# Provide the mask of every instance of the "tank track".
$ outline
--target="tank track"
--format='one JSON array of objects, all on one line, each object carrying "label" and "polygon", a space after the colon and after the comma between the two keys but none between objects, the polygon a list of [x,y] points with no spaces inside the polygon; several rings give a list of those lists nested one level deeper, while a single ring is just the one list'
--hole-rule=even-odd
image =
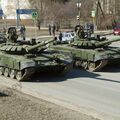
[{"label": "tank track", "polygon": [[6,77],[10,77],[10,78],[18,80],[16,81],[21,81],[29,79],[34,73],[36,71],[32,68],[27,68],[23,70],[16,70],[5,67],[0,67],[0,75],[2,75]]},{"label": "tank track", "polygon": [[96,72],[99,71],[108,64],[108,60],[100,60],[96,62],[90,62],[86,61],[76,60],[74,64],[74,66],[79,67],[81,67],[88,71],[92,72]]},{"label": "tank track", "polygon": [[108,61],[106,60],[100,60],[98,65],[97,62],[91,64],[94,64],[94,67],[91,67],[90,64],[92,63],[89,63],[88,71],[92,72],[96,72],[101,70],[101,69],[107,65]]},{"label": "tank track", "polygon": [[67,74],[68,72],[68,70],[69,72],[72,67],[72,65],[65,65],[67,66],[63,66],[55,68],[52,72],[54,72],[52,73],[58,76],[63,76]]},{"label": "tank track", "polygon": [[62,75],[60,76],[64,75],[70,71],[70,69],[74,66],[72,65],[68,65],[66,66],[61,70],[59,71],[59,75]]},{"label": "tank track", "polygon": [[68,64],[68,65],[54,66],[48,66],[45,68],[41,68],[40,70],[40,67],[37,71],[36,69],[36,74],[40,74],[43,73],[44,74],[45,73],[49,75],[50,75],[54,76],[52,75],[57,76],[62,76],[69,72],[70,70],[73,66],[72,64]]},{"label": "tank track", "polygon": [[[36,72],[38,72],[33,68],[28,68],[21,70],[9,69],[11,68],[3,67],[1,65],[0,70],[0,75],[4,75],[2,76],[8,77],[12,79],[16,79],[18,81],[23,81],[27,80]],[[72,66],[70,63],[69,65],[54,67],[50,67],[50,68],[44,71],[47,71],[48,70],[48,74],[50,72],[52,72],[53,75],[60,75],[58,76],[64,75],[69,71],[71,71],[69,70],[73,67]]]}]

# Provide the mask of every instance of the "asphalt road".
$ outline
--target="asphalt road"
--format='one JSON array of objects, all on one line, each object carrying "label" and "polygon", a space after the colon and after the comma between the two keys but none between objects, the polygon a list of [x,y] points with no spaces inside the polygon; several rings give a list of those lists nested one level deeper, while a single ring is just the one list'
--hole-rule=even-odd
[{"label": "asphalt road", "polygon": [[[75,69],[73,70],[64,77],[59,78],[57,77],[46,77],[42,76],[38,77],[34,77],[31,82],[25,82],[17,83],[16,81],[6,78],[0,77],[0,84],[6,85],[19,90],[23,92],[49,101],[74,110],[79,111],[86,114],[91,115],[97,118],[99,118],[103,120],[120,120],[120,68],[110,67],[111,68],[106,68],[105,67],[104,72],[100,72],[92,73],[82,70]],[[120,45],[120,42],[117,42],[115,46]]]}]

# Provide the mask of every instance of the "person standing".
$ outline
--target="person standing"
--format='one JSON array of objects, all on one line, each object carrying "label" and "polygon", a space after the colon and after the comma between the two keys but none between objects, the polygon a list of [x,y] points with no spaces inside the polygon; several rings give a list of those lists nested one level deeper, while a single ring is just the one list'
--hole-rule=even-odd
[{"label": "person standing", "polygon": [[56,27],[54,23],[52,31],[53,35],[54,37],[55,35]]},{"label": "person standing", "polygon": [[59,38],[61,44],[62,42],[62,32],[60,30]]},{"label": "person standing", "polygon": [[57,33],[58,32],[60,28],[60,25],[57,25],[56,28]]},{"label": "person standing", "polygon": [[77,36],[78,34],[79,38],[84,39],[85,38],[85,34],[83,26],[80,26],[78,30]]},{"label": "person standing", "polygon": [[48,27],[49,33],[50,36],[51,34],[51,25],[49,23],[49,29]]},{"label": "person standing", "polygon": [[24,25],[22,27],[21,25],[20,33],[21,31],[21,36],[23,39],[24,41],[26,39],[25,35],[26,29]]},{"label": "person standing", "polygon": [[40,32],[41,27],[41,23],[39,19],[37,22],[38,29]]}]

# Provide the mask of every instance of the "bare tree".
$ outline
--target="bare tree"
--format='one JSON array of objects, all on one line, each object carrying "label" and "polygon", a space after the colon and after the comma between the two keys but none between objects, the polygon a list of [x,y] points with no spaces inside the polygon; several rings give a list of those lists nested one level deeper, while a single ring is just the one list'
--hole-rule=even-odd
[{"label": "bare tree", "polygon": [[50,1],[46,0],[42,1],[44,0],[29,0],[33,8],[35,8],[38,12],[39,15],[38,20],[40,24],[43,20],[47,19],[48,20],[52,20],[54,22],[60,19],[61,18],[65,17],[66,12],[65,11],[65,5],[69,6],[66,4],[65,3],[70,0],[48,0]]},{"label": "bare tree", "polygon": [[[76,4],[77,0],[29,0],[31,4],[31,6],[37,10],[39,14],[38,20],[40,23],[45,20],[52,20],[54,23],[55,21],[59,22],[64,19],[66,20],[69,19],[76,19],[76,15],[78,14],[78,10],[76,6]],[[99,7],[99,12],[97,16],[98,25],[101,27],[107,26],[112,24],[112,21],[116,21],[120,20],[120,4],[119,0],[99,0],[101,4],[101,9],[102,7],[103,12],[100,12],[100,8]],[[80,9],[80,14],[81,12],[80,19],[83,20],[84,22],[91,21],[92,21],[91,12],[94,8],[95,10],[95,5],[97,0],[81,0],[81,3],[82,5]],[[103,13],[105,14],[105,18],[103,20]],[[96,9],[97,11],[97,8]]]}]

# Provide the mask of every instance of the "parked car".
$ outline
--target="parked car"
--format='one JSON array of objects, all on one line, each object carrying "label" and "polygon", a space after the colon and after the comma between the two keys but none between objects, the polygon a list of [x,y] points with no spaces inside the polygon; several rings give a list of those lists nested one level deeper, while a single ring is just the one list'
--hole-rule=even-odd
[{"label": "parked car", "polygon": [[120,35],[120,25],[118,25],[114,28],[113,33],[115,35]]},{"label": "parked car", "polygon": [[[61,32],[63,33],[59,33],[63,36],[61,38],[60,36],[60,35],[57,37],[57,41],[63,43],[68,43],[73,40],[73,39],[76,35],[75,32]],[[62,39],[60,41],[60,38]]]}]

